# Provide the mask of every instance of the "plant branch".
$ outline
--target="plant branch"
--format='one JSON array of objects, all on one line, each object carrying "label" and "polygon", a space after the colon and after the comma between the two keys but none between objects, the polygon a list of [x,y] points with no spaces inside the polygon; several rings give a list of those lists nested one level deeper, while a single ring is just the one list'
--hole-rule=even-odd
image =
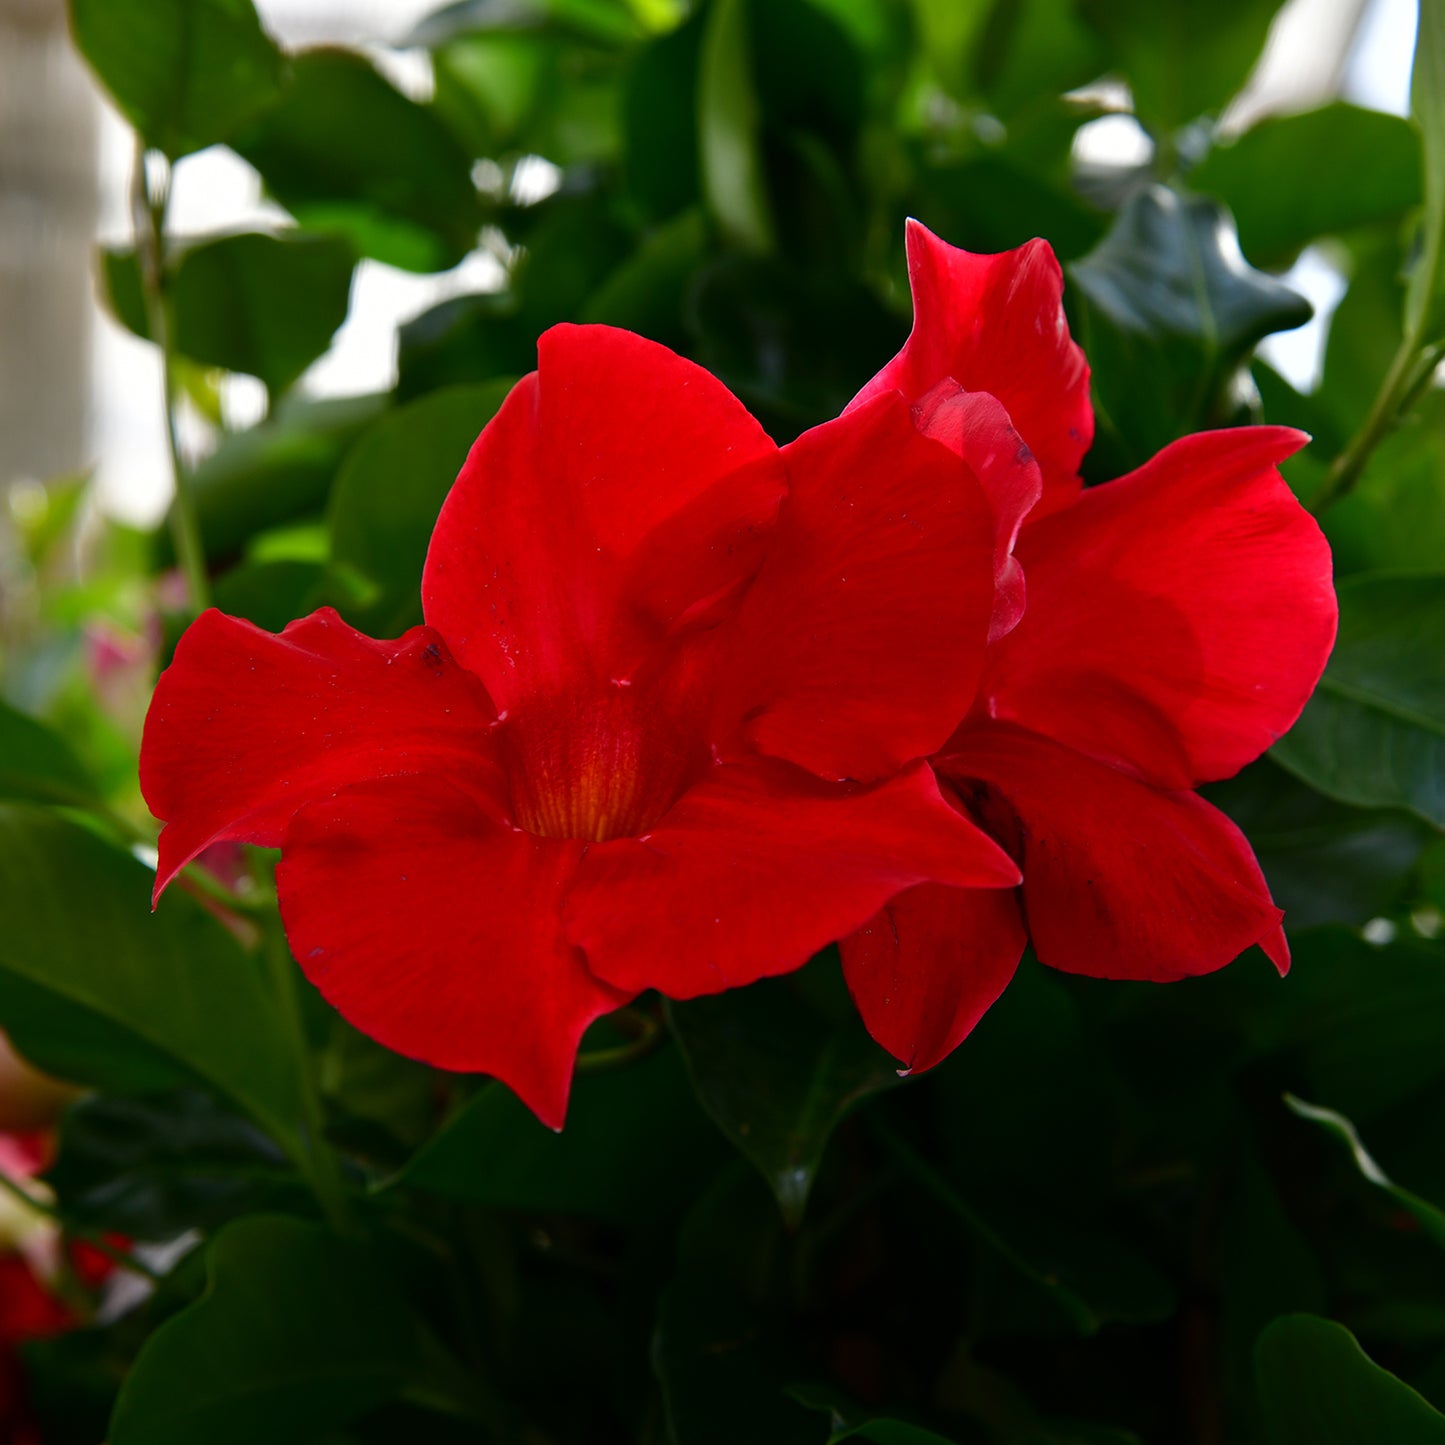
[{"label": "plant branch", "polygon": [[199,524],[177,427],[177,386],[172,322],[164,253],[165,224],[170,195],[170,175],[158,196],[151,195],[146,172],[147,151],[143,141],[137,137],[131,192],[132,220],[150,338],[160,351],[162,362],[167,436],[174,481],[174,499],[170,512],[170,522],[177,558],[187,583],[191,607],[197,614],[209,605],[209,582]]},{"label": "plant branch", "polygon": [[1310,510],[1318,516],[1353,491],[1374,451],[1407,414],[1429,383],[1445,352],[1445,343],[1423,346],[1415,328],[1402,341],[1370,410],[1359,431],[1333,463],[1325,483],[1310,505]]}]

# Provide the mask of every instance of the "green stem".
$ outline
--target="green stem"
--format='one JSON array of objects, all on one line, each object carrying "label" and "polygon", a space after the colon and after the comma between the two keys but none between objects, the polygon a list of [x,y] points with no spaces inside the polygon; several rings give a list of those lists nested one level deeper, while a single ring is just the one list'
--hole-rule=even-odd
[{"label": "green stem", "polygon": [[648,1055],[660,1042],[662,1035],[661,1018],[640,1009],[628,1008],[619,1011],[613,1018],[613,1023],[634,1035],[624,1043],[611,1047],[580,1053],[575,1067],[578,1073],[599,1072],[626,1065]]},{"label": "green stem", "polygon": [[1424,347],[1414,329],[1403,339],[1363,425],[1344,451],[1335,459],[1325,483],[1309,507],[1318,516],[1349,494],[1357,484],[1371,455],[1378,446],[1400,422],[1429,383],[1445,351],[1441,344]]},{"label": "green stem", "polygon": [[137,138],[131,193],[132,220],[150,338],[158,348],[162,359],[167,437],[174,481],[174,500],[170,512],[170,522],[177,558],[187,582],[192,610],[197,613],[209,606],[209,582],[199,524],[177,428],[178,389],[164,252],[165,224],[170,192],[169,175],[159,197],[151,196],[146,175],[146,149],[143,141]]},{"label": "green stem", "polygon": [[275,992],[294,1055],[300,1083],[302,1111],[302,1135],[299,1148],[292,1157],[303,1172],[330,1224],[344,1232],[350,1227],[351,1217],[345,1186],[336,1155],[325,1140],[322,1102],[312,1053],[306,1036],[297,976],[299,971],[292,957],[279,918],[274,916],[266,930],[264,945]]}]

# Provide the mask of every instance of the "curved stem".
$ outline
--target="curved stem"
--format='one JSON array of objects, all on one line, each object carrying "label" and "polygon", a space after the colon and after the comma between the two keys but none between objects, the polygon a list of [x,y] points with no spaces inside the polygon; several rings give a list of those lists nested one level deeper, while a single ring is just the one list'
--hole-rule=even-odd
[{"label": "curved stem", "polygon": [[1445,352],[1445,343],[1422,348],[1418,337],[1412,333],[1403,339],[1365,421],[1356,435],[1335,460],[1324,485],[1310,503],[1310,510],[1318,516],[1349,494],[1357,484],[1373,452],[1400,422],[1429,383]]},{"label": "curved stem", "polygon": [[169,201],[169,176],[159,198],[150,194],[146,170],[147,152],[143,141],[137,137],[131,192],[131,207],[137,259],[140,271],[149,333],[162,358],[167,437],[174,481],[174,499],[169,516],[177,559],[186,579],[192,610],[197,613],[209,606],[209,583],[200,528],[180,443],[177,422],[177,385],[168,289],[164,263],[165,220]]},{"label": "curved stem", "polygon": [[633,1034],[626,1042],[612,1047],[580,1053],[577,1059],[576,1069],[578,1073],[603,1071],[625,1065],[646,1056],[656,1047],[662,1036],[662,1022],[656,1015],[634,1008],[625,1008],[614,1015],[612,1021],[624,1031]]}]

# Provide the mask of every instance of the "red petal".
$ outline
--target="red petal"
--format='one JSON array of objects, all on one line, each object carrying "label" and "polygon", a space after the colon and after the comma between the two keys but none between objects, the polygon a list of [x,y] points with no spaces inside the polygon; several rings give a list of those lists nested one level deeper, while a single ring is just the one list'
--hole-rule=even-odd
[{"label": "red petal", "polygon": [[873,788],[824,783],[787,764],[758,760],[714,769],[708,779],[693,788],[648,835],[593,845],[586,853],[566,905],[567,930],[597,974],[626,990],[654,987],[677,999],[710,993],[796,968],[822,947],[859,927],[895,894],[920,882],[939,880],[961,886],[1012,886],[1019,874],[996,845],[944,801],[925,763]]},{"label": "red petal", "polygon": [[996,591],[989,635],[995,641],[1016,627],[1025,609],[1025,590],[1022,569],[1012,553],[1025,517],[1031,514],[1043,491],[1039,466],[1000,403],[987,393],[964,391],[951,381],[944,381],[927,394],[913,409],[916,423],[924,434],[942,442],[962,458],[977,478],[993,509],[995,522],[994,564]]},{"label": "red petal", "polygon": [[885,389],[899,389],[911,400],[920,399],[940,381],[950,377],[969,392],[987,392],[1000,401],[1040,464],[1047,510],[1078,493],[1078,467],[1093,438],[1088,367],[1081,349],[1070,339],[1062,305],[1063,275],[1048,242],[1036,239],[1012,251],[980,256],[946,244],[916,221],[908,221],[907,246],[914,315],[913,330],[902,351],[854,398],[853,406]]},{"label": "red petal", "polygon": [[562,1125],[579,1039],[592,1020],[624,1004],[629,997],[594,978],[559,927],[559,903],[583,848],[571,840],[542,840],[496,823],[472,797],[439,779],[392,780],[351,788],[302,810],[292,825],[276,877],[282,913],[293,952],[311,981],[349,1022],[387,1047],[441,1068],[493,1074],[504,1082],[551,1128]]},{"label": "red petal", "polygon": [[1293,724],[1318,680],[1333,642],[1337,614],[1328,543],[1278,474],[1275,466],[1305,439],[1287,428],[1257,427],[1198,434],[1175,443],[1134,474],[1086,492],[1074,506],[1028,527],[1018,548],[1029,586],[1028,612],[1017,629],[992,650],[982,691],[992,713],[1107,760],[1116,760],[1169,787],[1229,776],[1268,747]]},{"label": "red petal", "polygon": [[555,692],[630,674],[640,644],[636,629],[666,632],[751,578],[785,487],[776,447],[737,399],[713,376],[654,342],[607,326],[556,326],[539,341],[539,371],[518,384],[471,451],[434,530],[423,579],[426,619],[446,636],[463,662],[482,677],[501,709],[534,692]]},{"label": "red petal", "polygon": [[939,764],[967,797],[973,779],[1004,800],[1017,821],[1017,855],[1024,875],[1023,904],[1030,937],[1040,960],[1056,968],[1103,978],[1169,980],[1210,972],[1226,965],[1252,944],[1275,946],[1282,913],[1274,904],[1245,837],[1229,819],[1191,792],[1160,790],[1050,740],[1004,725],[982,724],[959,736],[959,751]]},{"label": "red petal", "polygon": [[483,688],[453,660],[441,638],[429,628],[416,628],[395,641],[375,641],[354,631],[328,608],[273,634],[212,609],[186,631],[157,686],[146,721],[140,761],[141,788],[153,813],[167,824],[160,836],[157,897],[179,869],[211,843],[228,839],[277,847],[293,813],[309,801],[368,778],[440,771],[482,788],[500,785],[487,746],[493,712]]},{"label": "red petal", "polygon": [[920,434],[902,397],[892,393],[808,433],[784,449],[791,487],[763,569],[747,594],[726,644],[734,663],[723,689],[753,746],[830,778],[877,779],[938,748],[963,716],[974,694],[993,603],[994,517],[977,479],[948,448]]},{"label": "red petal", "polygon": [[852,995],[870,1035],[912,1071],[927,1069],[942,1061],[966,1037],[1012,979],[1026,942],[1017,895],[1008,889],[962,889],[926,883],[900,894],[861,929],[840,944],[844,972]]}]

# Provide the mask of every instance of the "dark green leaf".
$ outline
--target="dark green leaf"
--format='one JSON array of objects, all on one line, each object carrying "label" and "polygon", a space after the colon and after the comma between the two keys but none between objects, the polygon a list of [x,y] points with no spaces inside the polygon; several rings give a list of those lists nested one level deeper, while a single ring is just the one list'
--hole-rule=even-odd
[{"label": "dark green leaf", "polygon": [[898,1064],[868,1037],[835,976],[836,960],[825,954],[803,975],[764,981],[717,995],[669,1005],[669,1019],[684,1052],[700,1102],[731,1141],[763,1173],[790,1225],[801,1219],[828,1142],[839,1122],[864,1098],[898,1084]]},{"label": "dark green leaf", "polygon": [[[1223,201],[1234,214],[1244,252],[1259,264],[1284,263],[1309,241],[1400,216],[1420,200],[1420,148],[1417,134],[1405,119],[1336,101],[1318,109],[1295,115],[1265,118],[1232,144],[1215,149],[1189,177],[1190,185]],[[1347,186],[1335,183],[1343,174],[1352,178]]]},{"label": "dark green leaf", "polygon": [[111,1424],[110,1445],[253,1445],[262,1438],[277,1445],[302,1445],[390,1400],[408,1395],[456,1391],[454,1369],[387,1274],[384,1259],[315,1225],[264,1215],[237,1221],[219,1234],[209,1252],[209,1285],[204,1297],[162,1326],[146,1343],[123,1387]]},{"label": "dark green leaf", "polygon": [[1445,644],[1445,577],[1375,577],[1350,578],[1338,586],[1341,614],[1339,638],[1319,688],[1296,726],[1275,747],[1272,756],[1310,785],[1339,800],[1361,806],[1403,807],[1440,826],[1445,826],[1445,670],[1439,664]]},{"label": "dark green leaf", "polygon": [[347,314],[354,254],[346,241],[327,236],[285,231],[279,235],[247,234],[227,237],[187,250],[172,284],[177,348],[197,361],[257,376],[274,391],[285,390],[328,345]]},{"label": "dark green leaf", "polygon": [[230,1098],[281,1143],[294,1146],[299,1107],[295,1070],[279,1020],[254,964],[227,931],[176,887],[153,916],[148,908],[154,873],[85,830],[35,809],[0,808],[0,915],[7,921],[0,942],[0,1020],[19,1049],[43,1069],[64,1078],[125,1091],[201,1083]]},{"label": "dark green leaf", "polygon": [[86,1231],[118,1233],[134,1240],[167,1241],[193,1229],[210,1229],[242,1213],[277,1207],[288,1197],[302,1199],[305,1194],[274,1145],[246,1121],[223,1110],[204,1095],[184,1092],[133,1100],[102,1096],[83,1098],[69,1109],[61,1126],[57,1156],[45,1175],[67,1224]]},{"label": "dark green leaf", "polygon": [[446,301],[407,322],[399,330],[399,397],[410,400],[442,387],[491,382],[497,377],[524,375],[536,365],[536,334],[531,325],[518,317],[515,297],[482,292]]},{"label": "dark green leaf", "polygon": [[244,563],[227,571],[213,586],[212,599],[215,605],[231,615],[242,617],[269,631],[279,632],[292,620],[310,613],[321,603],[326,569],[319,562],[289,559],[284,560]]},{"label": "dark green leaf", "polygon": [[1205,795],[1244,829],[1265,873],[1275,900],[1284,910],[1292,930],[1333,922],[1357,927],[1397,906],[1404,900],[1411,868],[1436,832],[1426,822],[1401,811],[1359,810],[1327,799],[1266,759],[1233,779],[1207,788]]},{"label": "dark green leaf", "polygon": [[773,228],[761,147],[761,116],[754,75],[750,0],[718,0],[707,12],[702,42],[697,99],[703,195],[724,233],[745,249],[765,253],[774,247]]},{"label": "dark green leaf", "polygon": [[58,803],[83,804],[95,800],[96,787],[64,738],[36,720],[0,702],[0,797]]},{"label": "dark green leaf", "polygon": [[1428,1445],[1445,1442],[1445,1419],[1409,1386],[1370,1360],[1347,1329],[1336,1323],[1308,1315],[1288,1315],[1277,1320],[1262,1333],[1256,1350],[1256,1374],[1273,1445]]},{"label": "dark green leaf", "polygon": [[1082,0],[1082,11],[1110,45],[1113,64],[1130,84],[1137,114],[1156,135],[1165,136],[1202,114],[1217,114],[1242,85],[1261,52],[1270,24],[1284,0],[1223,0],[1206,8],[1190,0]]},{"label": "dark green leaf", "polygon": [[[225,437],[220,446],[196,468],[190,482],[208,558],[214,563],[237,556],[251,539],[276,525],[322,511],[344,453],[364,428],[385,410],[389,398],[380,395],[313,401],[291,397],[265,423]],[[169,541],[161,539],[163,559]]]},{"label": "dark green leaf", "polygon": [[632,65],[622,94],[625,178],[627,193],[649,219],[664,219],[703,200],[698,140],[699,119],[695,96],[703,36],[703,16],[699,13],[681,27],[645,46]]},{"label": "dark green leaf", "polygon": [[[286,389],[327,346],[346,316],[355,255],[349,242],[338,237],[291,231],[277,234],[249,233],[227,236],[189,247],[175,265],[170,283],[177,350],[198,363],[257,376],[275,392]],[[129,328],[148,338],[138,272],[133,252],[107,252],[104,269],[113,310]]]},{"label": "dark green leaf", "polygon": [[420,621],[419,582],[429,540],[439,510],[474,441],[501,404],[511,386],[505,379],[482,386],[445,388],[387,414],[362,436],[348,455],[332,490],[328,515],[332,540],[331,565],[349,572],[348,584],[362,602],[343,609],[358,626],[389,637]]},{"label": "dark green leaf", "polygon": [[1101,432],[1108,433],[1122,455],[1108,458],[1122,470],[1138,464],[1164,444],[1190,431],[1232,420],[1237,372],[1252,347],[1267,334],[1299,326],[1311,318],[1310,304],[1284,284],[1247,266],[1239,256],[1229,217],[1215,201],[1151,186],[1135,192],[1098,248],[1070,267],[1077,297],[1082,299],[1082,339],[1091,360]]},{"label": "dark green leaf", "polygon": [[342,232],[365,254],[416,270],[437,270],[455,263],[475,244],[482,210],[470,176],[471,160],[432,110],[403,97],[357,53],[317,48],[294,57],[292,80],[279,104],[234,140],[234,147],[260,171],[269,189],[305,226]]},{"label": "dark green leaf", "polygon": [[420,1151],[392,1183],[454,1199],[498,1208],[569,1211],[635,1225],[686,1201],[716,1161],[721,1147],[696,1107],[675,1050],[667,1049],[640,1063],[577,1078],[565,1128],[558,1134],[544,1128],[510,1091],[498,1084],[488,1086]]},{"label": "dark green leaf", "polygon": [[70,0],[71,26],[78,47],[92,65],[125,117],[149,144],[175,158],[229,138],[239,126],[273,103],[280,93],[285,64],[281,54],[261,27],[251,0]]}]

